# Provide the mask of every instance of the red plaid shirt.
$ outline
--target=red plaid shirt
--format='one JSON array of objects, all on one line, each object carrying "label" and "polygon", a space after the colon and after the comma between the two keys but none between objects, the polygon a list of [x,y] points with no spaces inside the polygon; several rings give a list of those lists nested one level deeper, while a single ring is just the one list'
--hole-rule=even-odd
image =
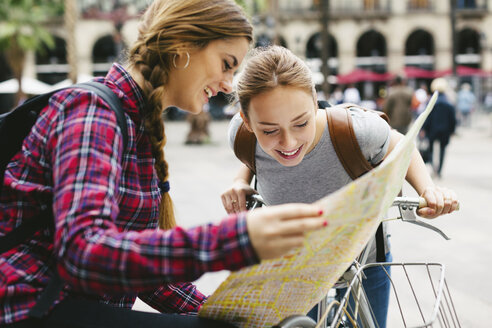
[{"label": "red plaid shirt", "polygon": [[99,79],[111,88],[119,97],[125,110],[128,127],[128,145],[124,152],[121,137],[114,112],[95,94],[85,90],[63,90],[51,97],[49,104],[41,113],[31,132],[24,142],[22,149],[7,167],[0,204],[0,236],[5,235],[24,220],[36,220],[42,202],[51,202],[55,217],[56,229],[54,237],[48,229],[38,232],[34,237],[15,248],[0,255],[0,325],[24,319],[47,283],[52,272],[57,269],[66,286],[60,298],[69,294],[82,295],[124,307],[131,307],[137,295],[144,301],[159,311],[180,313],[197,311],[206,298],[189,283],[208,271],[233,270],[259,262],[249,239],[244,215],[232,216],[215,225],[210,224],[186,230],[179,227],[167,231],[157,230],[158,205],[161,198],[154,169],[151,148],[140,117],[144,102],[141,91],[134,81],[122,67],[115,64],[104,79]]}]

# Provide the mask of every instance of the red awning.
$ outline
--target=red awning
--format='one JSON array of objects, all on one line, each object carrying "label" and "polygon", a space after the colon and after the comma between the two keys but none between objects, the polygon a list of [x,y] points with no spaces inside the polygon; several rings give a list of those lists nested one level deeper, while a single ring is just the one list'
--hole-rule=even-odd
[{"label": "red awning", "polygon": [[405,74],[407,78],[425,78],[432,79],[436,77],[436,71],[431,70],[427,70],[420,68],[412,66],[406,66],[404,70]]},{"label": "red awning", "polygon": [[[483,71],[482,69],[478,68],[474,68],[466,66],[457,66],[456,71],[457,75],[460,76],[489,76],[491,75],[490,72]],[[450,71],[449,74],[451,74],[451,70],[448,71]]]},{"label": "red awning", "polygon": [[[407,78],[426,78],[431,79],[439,77],[448,76],[453,74],[451,69],[442,70],[438,71],[432,70],[427,70],[416,67],[411,66],[407,66],[404,70]],[[457,66],[456,70],[457,76],[480,76],[484,77],[492,75],[490,73],[478,68],[474,68],[466,66]]]},{"label": "red awning", "polygon": [[338,84],[345,84],[361,82],[366,81],[373,81],[371,82],[380,81],[387,81],[393,79],[394,75],[390,73],[376,73],[368,70],[360,69],[355,69],[355,70],[347,74],[337,76],[337,80]]}]

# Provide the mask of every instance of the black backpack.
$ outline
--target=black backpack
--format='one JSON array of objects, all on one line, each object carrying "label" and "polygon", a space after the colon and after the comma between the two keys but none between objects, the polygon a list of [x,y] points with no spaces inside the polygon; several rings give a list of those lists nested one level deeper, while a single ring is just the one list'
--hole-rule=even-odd
[{"label": "black backpack", "polygon": [[[37,119],[42,109],[46,107],[51,96],[62,89],[60,89],[31,98],[11,111],[0,115],[0,195],[1,195],[6,167],[16,153],[20,151],[23,142],[31,130]],[[15,247],[22,242],[33,236],[36,232],[49,227],[54,228],[54,223],[53,214],[49,205],[42,205],[40,219],[24,221],[12,231],[6,235],[0,238],[0,254]],[[117,122],[122,134],[124,150],[126,148],[128,137],[127,124],[123,109],[120,100],[114,92],[107,86],[101,83],[92,81],[74,85],[64,89],[80,88],[94,92],[107,103],[116,114]],[[31,309],[29,313],[31,317],[41,317],[48,311],[50,307],[57,298],[64,285],[55,270],[55,274],[51,279],[48,285],[41,295],[35,306]]]}]

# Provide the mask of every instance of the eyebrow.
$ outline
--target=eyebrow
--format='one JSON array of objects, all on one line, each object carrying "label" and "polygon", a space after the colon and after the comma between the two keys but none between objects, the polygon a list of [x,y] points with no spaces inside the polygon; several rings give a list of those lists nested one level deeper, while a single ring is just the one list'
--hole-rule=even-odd
[{"label": "eyebrow", "polygon": [[[291,122],[297,121],[298,120],[307,114],[307,112],[305,112],[303,113],[291,120]],[[277,125],[276,123],[264,122],[258,122],[258,124],[266,125],[270,125],[272,126]]]}]

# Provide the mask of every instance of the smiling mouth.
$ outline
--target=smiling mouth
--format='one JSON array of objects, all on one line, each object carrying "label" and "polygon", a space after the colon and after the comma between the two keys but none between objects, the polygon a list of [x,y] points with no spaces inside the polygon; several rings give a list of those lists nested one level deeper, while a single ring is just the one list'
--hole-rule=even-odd
[{"label": "smiling mouth", "polygon": [[209,87],[205,87],[204,90],[208,97],[209,98],[211,98],[213,96],[213,92],[212,91]]},{"label": "smiling mouth", "polygon": [[296,157],[300,152],[303,146],[300,146],[300,147],[292,151],[288,152],[280,151],[281,150],[276,150],[279,154],[282,157],[286,159],[291,159]]}]

